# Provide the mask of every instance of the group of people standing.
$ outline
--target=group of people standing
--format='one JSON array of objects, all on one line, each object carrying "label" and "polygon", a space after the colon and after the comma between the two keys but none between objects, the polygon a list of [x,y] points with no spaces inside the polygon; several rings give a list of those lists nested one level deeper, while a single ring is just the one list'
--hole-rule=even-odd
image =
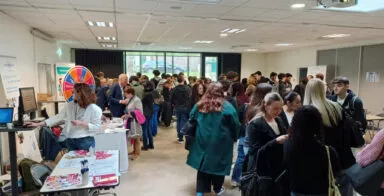
[{"label": "group of people standing", "polygon": [[[238,82],[238,77],[236,73],[231,72],[225,75],[220,75],[220,81],[209,85],[206,92],[193,107],[190,113],[190,118],[197,120],[197,131],[188,155],[187,164],[198,170],[196,192],[198,196],[211,191],[211,185],[216,195],[220,195],[225,191],[223,187],[224,176],[230,174],[232,161],[233,142],[237,140],[238,150],[236,162],[232,174],[232,186],[239,186],[241,177],[245,174],[256,172],[260,176],[267,176],[276,181],[266,192],[271,195],[327,195],[330,188],[337,185],[342,195],[353,195],[353,188],[346,174],[347,170],[356,163],[350,144],[344,137],[349,130],[344,129],[345,117],[344,113],[348,112],[359,125],[361,134],[365,133],[366,124],[365,113],[362,102],[349,88],[349,79],[338,75],[332,82],[333,86],[333,93],[327,96],[325,83],[320,79],[308,77],[304,83],[299,84],[296,89],[305,88],[297,92],[292,88],[283,83],[289,81],[290,74],[281,75],[271,73],[271,79],[265,79],[259,71],[251,75],[247,81]],[[285,85],[283,92],[279,86],[274,93],[275,86]],[[272,82],[277,75],[281,81]],[[258,82],[247,83],[249,80]],[[378,159],[382,155],[372,158]],[[333,176],[329,175],[332,170]]]}]

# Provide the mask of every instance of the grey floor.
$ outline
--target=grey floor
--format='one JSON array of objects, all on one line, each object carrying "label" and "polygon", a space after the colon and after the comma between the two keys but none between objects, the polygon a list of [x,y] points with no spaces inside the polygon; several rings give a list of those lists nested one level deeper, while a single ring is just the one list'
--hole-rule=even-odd
[{"label": "grey floor", "polygon": [[[129,171],[121,176],[121,181],[120,186],[116,188],[115,192],[119,195],[146,196],[191,196],[195,195],[195,191],[196,175],[197,171],[185,164],[188,151],[184,150],[184,144],[178,144],[176,140],[176,134],[175,125],[169,128],[159,127],[159,133],[154,139],[155,150],[143,151],[141,157],[134,161],[130,161],[129,166]],[[222,195],[229,196],[240,196],[238,189],[232,189],[230,185],[230,178],[226,176],[225,184],[226,192]],[[129,152],[133,149],[130,147]],[[208,195],[215,195],[213,194],[205,194]]]}]

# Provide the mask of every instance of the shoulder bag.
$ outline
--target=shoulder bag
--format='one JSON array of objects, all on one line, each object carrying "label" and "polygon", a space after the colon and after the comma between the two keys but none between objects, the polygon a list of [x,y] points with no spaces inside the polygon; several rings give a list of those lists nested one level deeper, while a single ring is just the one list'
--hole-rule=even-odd
[{"label": "shoulder bag", "polygon": [[335,180],[333,173],[332,165],[331,162],[330,151],[328,146],[325,146],[327,154],[328,160],[328,178],[329,182],[328,193],[329,196],[341,196],[339,189],[336,185]]}]

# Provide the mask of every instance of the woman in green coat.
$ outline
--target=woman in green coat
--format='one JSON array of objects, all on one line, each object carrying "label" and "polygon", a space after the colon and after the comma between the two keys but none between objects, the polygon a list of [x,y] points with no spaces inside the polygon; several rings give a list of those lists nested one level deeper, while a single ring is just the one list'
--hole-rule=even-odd
[{"label": "woman in green coat", "polygon": [[197,196],[201,196],[207,192],[211,192],[211,187],[213,184],[216,195],[221,195],[224,191],[223,185],[225,175],[230,175],[233,153],[233,143],[237,140],[240,128],[240,123],[235,109],[229,102],[225,101],[222,85],[219,83],[215,83],[210,85],[207,91],[198,103],[193,108],[190,114],[191,118],[197,119],[197,128],[196,135],[190,149],[187,161],[188,165],[198,170],[197,177],[197,184],[196,188]]}]

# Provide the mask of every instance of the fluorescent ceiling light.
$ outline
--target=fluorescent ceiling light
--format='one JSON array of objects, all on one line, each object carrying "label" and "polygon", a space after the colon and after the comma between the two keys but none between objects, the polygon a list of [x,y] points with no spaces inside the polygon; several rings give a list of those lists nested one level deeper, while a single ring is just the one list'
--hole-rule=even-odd
[{"label": "fluorescent ceiling light", "polygon": [[110,37],[103,37],[104,40],[110,40]]},{"label": "fluorescent ceiling light", "polygon": [[110,38],[114,41],[117,39],[114,37]]},{"label": "fluorescent ceiling light", "polygon": [[384,1],[380,0],[361,0],[357,1],[357,3],[358,4],[350,7],[342,8],[338,8],[334,7],[324,8],[324,7],[320,5],[316,8],[321,9],[331,10],[340,11],[345,11],[364,12],[371,12],[379,10],[384,9]]},{"label": "fluorescent ceiling light", "polygon": [[227,32],[229,33],[234,33],[240,30],[241,29],[232,29]]},{"label": "fluorescent ceiling light", "polygon": [[230,28],[226,28],[228,29],[224,29],[223,31],[220,32],[224,33],[232,29]]},{"label": "fluorescent ceiling light", "polygon": [[298,8],[302,8],[306,7],[306,4],[300,3],[296,4],[291,5],[291,8],[297,9]]},{"label": "fluorescent ceiling light", "polygon": [[278,43],[280,44],[275,44],[275,46],[290,46],[294,44],[289,43]]},{"label": "fluorescent ceiling light", "polygon": [[109,22],[109,27],[113,28],[114,27],[114,23],[113,22]]},{"label": "fluorescent ceiling light", "polygon": [[98,40],[101,40],[103,38],[101,37],[97,37]]},{"label": "fluorescent ceiling light", "polygon": [[209,44],[213,43],[213,41],[199,40],[198,40],[193,43],[205,44]]},{"label": "fluorescent ceiling light", "polygon": [[255,52],[259,50],[257,49],[247,49],[244,51],[251,52]]},{"label": "fluorescent ceiling light", "polygon": [[229,35],[225,33],[221,33],[220,36],[221,37],[227,37]]},{"label": "fluorescent ceiling light", "polygon": [[247,30],[245,29],[241,29],[243,30],[240,30],[234,33],[237,33],[235,34],[241,33]]},{"label": "fluorescent ceiling light", "polygon": [[221,33],[240,33],[246,31],[246,29],[242,29],[232,28],[229,28],[222,30]]},{"label": "fluorescent ceiling light", "polygon": [[352,35],[350,34],[328,34],[330,35],[321,36],[324,38],[339,38],[348,37]]},{"label": "fluorescent ceiling light", "polygon": [[96,25],[99,27],[106,27],[106,26],[105,22],[96,22]]},{"label": "fluorescent ceiling light", "polygon": [[92,21],[88,21],[89,26],[94,26],[94,23]]},{"label": "fluorescent ceiling light", "polygon": [[109,48],[115,48],[118,46],[115,44],[101,44],[102,47]]}]

